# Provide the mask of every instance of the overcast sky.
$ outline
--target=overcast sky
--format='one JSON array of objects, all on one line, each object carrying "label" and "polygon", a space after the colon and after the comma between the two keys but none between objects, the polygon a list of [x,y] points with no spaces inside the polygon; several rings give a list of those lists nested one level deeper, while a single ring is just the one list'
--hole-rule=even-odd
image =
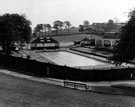
[{"label": "overcast sky", "polygon": [[116,17],[122,22],[127,20],[127,13],[131,10],[129,9],[133,9],[135,5],[135,0],[0,0],[0,14],[7,13],[25,13],[27,17],[32,23],[32,27],[34,27],[39,23],[48,23],[52,25],[52,23],[56,20],[67,21],[67,20],[71,22],[73,26],[77,26],[83,23],[84,20],[88,20],[90,23],[90,24],[94,22],[107,22],[109,18],[110,19],[114,19]]}]

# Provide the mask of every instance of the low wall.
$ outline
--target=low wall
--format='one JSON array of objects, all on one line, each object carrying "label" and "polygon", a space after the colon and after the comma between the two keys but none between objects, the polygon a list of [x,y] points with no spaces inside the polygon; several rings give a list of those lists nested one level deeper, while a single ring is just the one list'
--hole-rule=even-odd
[{"label": "low wall", "polygon": [[62,79],[66,79],[78,81],[107,81],[122,80],[126,80],[135,79],[135,69],[133,68],[129,68],[113,69],[101,70],[97,69],[89,70],[84,70],[72,68],[71,67],[55,65],[47,63],[40,62],[33,60],[26,59],[17,57],[2,55],[0,55],[0,65],[6,66],[7,67],[12,68],[17,70],[17,72],[22,72],[29,74],[27,73],[38,75],[36,76],[41,76],[55,78]]},{"label": "low wall", "polygon": [[109,58],[109,57],[102,55],[97,54],[95,53],[87,52],[80,50],[79,50],[75,48],[70,48],[70,50],[76,51],[88,54],[94,55],[99,57],[108,58]]}]

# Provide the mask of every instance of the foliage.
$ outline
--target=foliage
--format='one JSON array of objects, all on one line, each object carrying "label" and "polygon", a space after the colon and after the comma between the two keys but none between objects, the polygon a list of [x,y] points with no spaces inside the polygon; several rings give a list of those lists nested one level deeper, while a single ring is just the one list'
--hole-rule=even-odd
[{"label": "foliage", "polygon": [[105,31],[108,32],[112,31],[114,29],[115,25],[113,21],[114,20],[108,20],[108,22],[105,28]]},{"label": "foliage", "polygon": [[79,32],[84,32],[84,26],[83,25],[79,25]]},{"label": "foliage", "polygon": [[58,30],[60,29],[61,30],[63,26],[63,22],[58,20],[57,20],[53,22],[54,28],[56,29],[57,37],[58,35]]},{"label": "foliage", "polygon": [[49,24],[37,24],[35,28],[34,29],[34,34],[39,34],[41,37],[41,35],[44,36],[43,34],[45,31],[45,37],[47,34],[46,33],[48,29],[48,36],[49,34],[49,30],[51,29],[51,25]]},{"label": "foliage", "polygon": [[87,28],[87,26],[88,28],[90,24],[89,21],[85,20],[83,23],[83,26]]},{"label": "foliage", "polygon": [[31,22],[28,20],[27,20],[25,15],[13,14],[3,14],[5,15],[1,15],[0,18],[0,42],[4,51],[8,54],[10,54],[11,50],[13,50],[16,48],[13,48],[15,44],[16,43],[25,42],[29,43],[30,42],[31,34],[31,26],[30,28]]},{"label": "foliage", "polygon": [[110,59],[113,60],[117,63],[121,63],[125,62],[127,63],[134,62],[135,54],[135,10],[134,10],[130,12],[129,15],[129,20],[121,29],[120,40],[116,46],[115,45],[114,50],[113,54],[114,54],[112,58]]},{"label": "foliage", "polygon": [[35,28],[34,29],[34,34],[38,33],[40,35],[42,32],[43,34],[44,26],[43,24],[37,24]]},{"label": "foliage", "polygon": [[48,31],[48,37],[49,35],[49,30],[51,29],[51,25],[49,24],[44,24],[45,33],[45,37],[46,35],[47,29]]},{"label": "foliage", "polygon": [[68,29],[68,36],[70,32],[69,31],[70,26],[71,28],[71,23],[69,21],[65,21],[64,24],[65,24],[67,29]]}]

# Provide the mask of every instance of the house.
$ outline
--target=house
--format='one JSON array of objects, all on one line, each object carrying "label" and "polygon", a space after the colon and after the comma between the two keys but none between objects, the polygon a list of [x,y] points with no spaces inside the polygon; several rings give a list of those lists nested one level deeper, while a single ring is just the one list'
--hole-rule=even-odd
[{"label": "house", "polygon": [[95,47],[99,48],[103,48],[103,40],[101,39],[96,39],[95,42]]},{"label": "house", "polygon": [[30,45],[31,49],[44,49],[45,48],[50,49],[54,48],[52,49],[57,48],[59,48],[59,42],[54,39],[50,37],[39,37],[37,38],[32,41],[31,41]]},{"label": "house", "polygon": [[113,48],[116,44],[118,40],[119,42],[119,39],[111,38],[103,38],[101,39],[96,39],[95,42],[95,46],[99,48],[106,48],[113,49]]},{"label": "house", "polygon": [[94,46],[95,44],[95,39],[91,39],[85,38],[81,40],[80,43],[81,46]]},{"label": "house", "polygon": [[118,40],[119,42],[119,33],[117,32],[105,32],[103,36],[103,38],[99,38],[95,40],[95,46],[98,48],[106,48],[113,49],[113,48],[116,44]]}]

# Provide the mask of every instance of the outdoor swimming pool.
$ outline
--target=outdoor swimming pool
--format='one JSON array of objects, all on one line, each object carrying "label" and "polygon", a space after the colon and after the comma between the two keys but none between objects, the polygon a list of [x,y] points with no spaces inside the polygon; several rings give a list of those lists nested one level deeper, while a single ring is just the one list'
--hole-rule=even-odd
[{"label": "outdoor swimming pool", "polygon": [[72,53],[65,51],[61,51],[57,52],[48,52],[40,53],[40,55],[59,65],[65,65],[71,67],[86,66],[94,66],[101,65],[99,66],[103,65],[106,65],[106,63],[96,60],[83,56]]}]

